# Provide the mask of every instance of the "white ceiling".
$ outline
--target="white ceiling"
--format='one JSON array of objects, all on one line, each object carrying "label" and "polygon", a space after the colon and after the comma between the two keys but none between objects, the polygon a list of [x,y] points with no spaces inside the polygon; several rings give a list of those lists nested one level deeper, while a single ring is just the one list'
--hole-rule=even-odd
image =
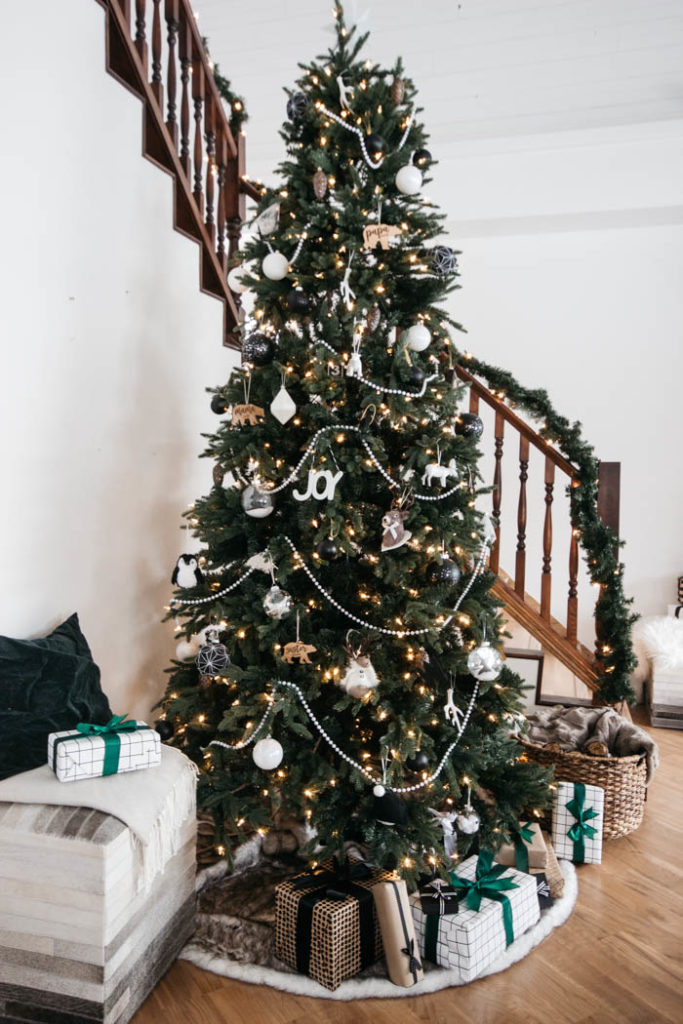
[{"label": "white ceiling", "polygon": [[[444,156],[449,144],[661,121],[683,117],[683,0],[422,0],[360,0],[346,5],[348,22],[354,9],[362,25],[372,32],[365,54],[387,66],[400,54],[420,93],[424,120],[432,136],[432,148]],[[331,5],[327,0],[196,0],[201,31],[209,37],[211,54],[246,99],[251,117],[248,127],[248,166],[251,176],[269,178],[283,151],[277,130],[284,117],[284,86],[294,83],[298,61],[311,59],[332,44]]]}]

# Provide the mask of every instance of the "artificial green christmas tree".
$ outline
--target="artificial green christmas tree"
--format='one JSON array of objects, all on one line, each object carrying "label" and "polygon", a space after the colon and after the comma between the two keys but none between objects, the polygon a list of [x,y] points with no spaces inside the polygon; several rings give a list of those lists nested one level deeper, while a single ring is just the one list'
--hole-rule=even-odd
[{"label": "artificial green christmas tree", "polygon": [[[202,546],[200,563],[180,559],[173,609],[185,632],[162,705],[176,742],[202,769],[199,800],[217,822],[217,843],[229,849],[253,832],[291,816],[308,821],[325,856],[351,838],[367,844],[372,861],[410,875],[467,852],[475,840],[495,848],[525,812],[542,809],[548,801],[547,774],[521,758],[521,749],[508,733],[521,709],[520,680],[501,664],[500,615],[487,565],[492,525],[477,509],[480,420],[461,411],[452,370],[456,325],[440,304],[457,285],[457,254],[437,241],[444,218],[421,194],[432,164],[413,85],[398,62],[389,72],[358,57],[366,37],[357,38],[336,8],[337,46],[304,72],[287,102],[286,159],[279,169],[280,187],[263,194],[251,241],[230,281],[255,293],[253,315],[244,323],[243,363],[214,394],[213,407],[228,414],[204,452],[215,461],[214,488],[188,512],[189,527]],[[198,657],[190,637],[203,637]]]}]

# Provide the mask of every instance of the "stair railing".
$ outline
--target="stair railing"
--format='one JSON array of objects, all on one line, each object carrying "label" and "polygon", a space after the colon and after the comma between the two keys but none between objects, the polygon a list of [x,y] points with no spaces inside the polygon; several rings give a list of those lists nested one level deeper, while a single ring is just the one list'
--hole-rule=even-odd
[{"label": "stair railing", "polygon": [[246,213],[246,196],[258,199],[261,191],[245,177],[245,138],[243,133],[233,134],[190,3],[185,0],[97,0],[107,13],[107,63],[108,71],[143,101],[144,119],[143,148],[145,156],[175,177],[175,228],[200,244],[200,288],[223,302],[225,308],[224,343],[233,349],[241,346],[235,330],[240,320],[238,304],[226,281],[227,267],[237,248],[240,229]]}]

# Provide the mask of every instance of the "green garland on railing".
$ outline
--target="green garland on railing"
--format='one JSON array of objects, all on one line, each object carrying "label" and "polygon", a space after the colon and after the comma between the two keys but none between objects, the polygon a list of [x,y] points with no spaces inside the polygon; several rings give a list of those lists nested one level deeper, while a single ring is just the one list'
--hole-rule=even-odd
[{"label": "green garland on railing", "polygon": [[233,91],[229,80],[220,73],[218,64],[213,62],[210,55],[207,37],[202,37],[202,42],[206,56],[212,68],[213,77],[222,100],[229,106],[230,113],[228,119],[231,130],[235,135],[240,131],[248,119],[244,99]]},{"label": "green garland on railing", "polygon": [[492,390],[506,399],[511,408],[517,407],[543,423],[539,430],[540,436],[551,442],[577,470],[577,479],[567,489],[570,502],[571,521],[581,545],[592,582],[600,585],[600,593],[595,608],[596,631],[600,644],[600,658],[596,661],[598,693],[601,702],[612,704],[625,700],[635,702],[635,695],[628,679],[638,663],[632,648],[631,629],[638,616],[628,610],[633,601],[625,597],[623,586],[624,566],[617,553],[624,542],[619,542],[612,529],[604,524],[598,513],[598,463],[591,445],[582,438],[580,422],[572,423],[554,409],[545,390],[541,389],[532,390],[522,387],[509,372],[481,361],[469,353],[461,353],[456,350],[456,362],[474,374],[484,378]]}]

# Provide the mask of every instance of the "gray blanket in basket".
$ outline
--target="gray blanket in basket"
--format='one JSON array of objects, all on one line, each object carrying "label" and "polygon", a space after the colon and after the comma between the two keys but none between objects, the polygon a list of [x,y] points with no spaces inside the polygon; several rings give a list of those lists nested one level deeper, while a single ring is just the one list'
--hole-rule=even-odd
[{"label": "gray blanket in basket", "polygon": [[527,738],[530,742],[541,745],[557,742],[563,751],[583,751],[590,742],[600,742],[605,744],[611,756],[623,756],[644,753],[647,759],[647,784],[649,784],[659,764],[659,754],[657,744],[647,732],[622,716],[613,708],[594,708],[578,707],[568,708],[558,705],[537,710],[528,715],[529,727]]}]

